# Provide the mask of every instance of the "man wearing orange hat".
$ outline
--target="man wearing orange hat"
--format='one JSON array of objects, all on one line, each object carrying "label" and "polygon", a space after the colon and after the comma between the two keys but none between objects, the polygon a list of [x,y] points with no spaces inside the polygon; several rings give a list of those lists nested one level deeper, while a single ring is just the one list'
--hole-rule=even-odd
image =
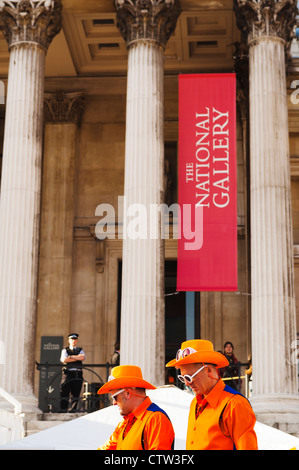
[{"label": "man wearing orange hat", "polygon": [[182,343],[181,347],[178,351],[175,359],[169,362],[165,367],[175,367],[180,369],[181,373],[178,377],[181,381],[191,388],[196,395],[192,401],[190,406],[186,444],[186,450],[257,450],[257,438],[254,429],[256,418],[249,402],[245,397],[224,383],[219,377],[217,369],[228,366],[228,360],[220,353],[214,351],[212,342],[205,340],[191,340]]},{"label": "man wearing orange hat", "polygon": [[106,443],[100,446],[98,450],[172,450],[174,443],[174,432],[172,424],[165,411],[160,408],[147,397],[145,391],[147,389],[153,389],[157,388],[143,379],[142,373],[140,367],[129,365],[122,365],[112,369],[108,382],[101,387],[97,393],[102,394],[111,393],[114,405],[118,405],[120,413],[124,418],[117,426],[115,430]]}]

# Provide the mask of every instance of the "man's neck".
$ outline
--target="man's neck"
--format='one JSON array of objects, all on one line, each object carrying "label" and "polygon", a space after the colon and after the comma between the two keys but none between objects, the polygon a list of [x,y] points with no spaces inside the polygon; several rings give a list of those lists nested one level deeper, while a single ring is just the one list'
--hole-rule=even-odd
[{"label": "man's neck", "polygon": [[143,403],[147,398],[147,396],[143,396],[145,397],[137,397],[135,398],[133,403],[132,404],[131,411],[128,413],[134,413]]}]

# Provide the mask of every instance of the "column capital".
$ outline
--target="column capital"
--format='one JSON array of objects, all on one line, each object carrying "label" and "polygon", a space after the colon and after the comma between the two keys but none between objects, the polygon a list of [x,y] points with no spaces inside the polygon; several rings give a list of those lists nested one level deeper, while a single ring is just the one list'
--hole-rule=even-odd
[{"label": "column capital", "polygon": [[8,43],[9,47],[22,43],[34,43],[40,45],[46,51],[56,34],[58,34],[61,28],[61,18],[62,4],[61,0],[8,0],[0,0],[0,16],[3,27],[3,33]]},{"label": "column capital", "polygon": [[174,31],[181,9],[179,0],[115,0],[115,5],[117,16],[117,25],[128,47],[141,40],[151,40],[165,48],[167,42]]},{"label": "column capital", "polygon": [[72,123],[80,125],[85,103],[85,99],[84,95],[80,92],[72,92],[68,93],[62,92],[57,92],[55,93],[45,93],[45,97],[44,101],[45,105],[44,110],[44,118],[45,122],[50,123]]},{"label": "column capital", "polygon": [[236,15],[238,28],[247,36],[248,43],[251,44],[260,38],[267,37],[274,37],[282,39],[288,45],[292,39],[296,22],[297,8],[297,0],[234,0],[234,8]]}]

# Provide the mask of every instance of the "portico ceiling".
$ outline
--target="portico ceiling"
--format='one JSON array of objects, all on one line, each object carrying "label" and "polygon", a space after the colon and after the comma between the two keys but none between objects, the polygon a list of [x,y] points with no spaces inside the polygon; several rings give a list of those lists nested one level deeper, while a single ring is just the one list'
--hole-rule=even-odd
[{"label": "portico ceiling", "polygon": [[[55,38],[48,51],[46,61],[46,77],[73,76],[121,75],[125,74],[127,69],[127,52],[125,43],[116,26],[116,17],[113,0],[63,0],[63,8],[62,31]],[[233,43],[239,41],[239,32],[236,26],[232,0],[181,0],[182,13],[179,18],[175,33],[168,43],[165,53],[165,73],[190,72],[204,72],[231,71],[233,66]],[[0,76],[7,76],[9,56],[6,42],[1,33],[0,42]]]}]

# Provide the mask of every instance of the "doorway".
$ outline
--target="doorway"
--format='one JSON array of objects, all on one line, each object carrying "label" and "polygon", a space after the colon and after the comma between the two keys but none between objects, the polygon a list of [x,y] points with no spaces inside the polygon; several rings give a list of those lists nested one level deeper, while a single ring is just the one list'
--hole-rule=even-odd
[{"label": "doorway", "polygon": [[200,292],[176,292],[177,266],[177,260],[166,260],[165,263],[165,358],[167,362],[173,359],[182,342],[189,339],[200,338]]},{"label": "doorway", "polygon": [[[165,260],[165,363],[173,359],[182,342],[189,339],[200,338],[200,292],[177,292],[176,288],[177,270],[177,260]],[[117,326],[117,340],[120,341],[121,315],[121,294],[122,272],[122,261],[119,259],[118,274],[118,291]]]}]

